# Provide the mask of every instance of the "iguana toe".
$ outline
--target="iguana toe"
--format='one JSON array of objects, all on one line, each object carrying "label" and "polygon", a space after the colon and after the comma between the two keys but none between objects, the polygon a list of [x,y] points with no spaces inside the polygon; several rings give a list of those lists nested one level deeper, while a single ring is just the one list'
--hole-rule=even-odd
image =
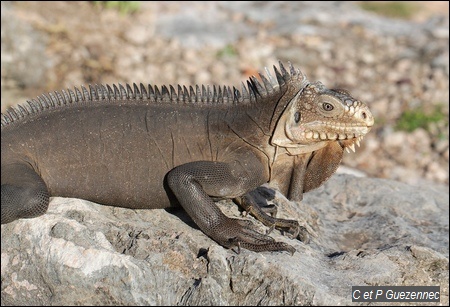
[{"label": "iguana toe", "polygon": [[295,251],[295,248],[286,243],[276,241],[271,237],[267,235],[259,233],[259,232],[253,229],[253,225],[250,221],[235,219],[228,219],[226,223],[223,223],[221,228],[215,233],[220,233],[220,235],[214,238],[217,242],[227,247],[232,248],[236,247],[238,248],[237,252],[239,253],[241,247],[250,250],[258,252],[267,251],[289,251],[292,255]]}]

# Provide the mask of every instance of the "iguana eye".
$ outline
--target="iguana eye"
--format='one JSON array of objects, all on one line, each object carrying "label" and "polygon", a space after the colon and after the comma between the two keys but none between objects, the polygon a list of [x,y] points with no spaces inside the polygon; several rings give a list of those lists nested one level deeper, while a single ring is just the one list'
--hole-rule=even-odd
[{"label": "iguana eye", "polygon": [[296,122],[297,124],[300,120],[301,119],[300,112],[297,111],[294,115],[295,124]]},{"label": "iguana eye", "polygon": [[335,108],[334,107],[332,104],[324,102],[322,106],[325,111],[331,111]]}]

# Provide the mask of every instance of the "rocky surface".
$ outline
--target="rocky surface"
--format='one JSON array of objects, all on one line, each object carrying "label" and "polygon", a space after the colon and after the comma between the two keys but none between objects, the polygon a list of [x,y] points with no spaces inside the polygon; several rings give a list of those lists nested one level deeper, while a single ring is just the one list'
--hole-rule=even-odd
[{"label": "rocky surface", "polygon": [[[1,84],[2,110],[9,105],[21,102],[47,91],[93,83],[139,82],[160,84],[222,84],[235,85],[281,60],[290,61],[314,81],[319,80],[330,87],[346,88],[370,106],[376,119],[376,124],[357,154],[345,155],[344,163],[347,167],[356,168],[371,176],[394,179],[417,185],[430,184],[449,184],[448,108],[449,104],[449,39],[448,2],[423,2],[411,20],[387,18],[362,10],[354,3],[342,1],[332,2],[188,2],[143,2],[136,13],[128,14],[94,5],[90,2],[39,2],[14,3],[2,1],[2,65]],[[431,114],[437,111],[441,118],[408,131],[396,129],[405,112],[411,110]]]},{"label": "rocky surface", "polygon": [[[148,210],[135,210],[107,207],[76,199],[54,198],[46,215],[33,219],[16,221],[2,226],[1,276],[2,280],[2,305],[285,305],[351,305],[351,285],[439,285],[441,289],[441,305],[448,305],[448,251],[449,195],[445,191],[429,188],[418,188],[391,180],[363,178],[346,175],[335,175],[325,186],[306,194],[301,205],[287,201],[279,195],[279,216],[297,219],[305,225],[311,234],[311,244],[306,244],[283,236],[276,230],[271,235],[292,245],[298,250],[292,257],[289,253],[257,253],[244,250],[239,254],[218,245],[203,234],[182,211]],[[241,216],[235,205],[223,201],[220,207],[230,216]],[[252,218],[247,216],[263,231],[264,227]]]}]

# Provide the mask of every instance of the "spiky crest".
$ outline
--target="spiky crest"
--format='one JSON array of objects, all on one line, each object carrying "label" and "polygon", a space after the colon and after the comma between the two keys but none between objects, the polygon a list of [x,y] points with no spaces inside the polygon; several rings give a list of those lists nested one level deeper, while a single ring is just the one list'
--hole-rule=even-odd
[{"label": "spiky crest", "polygon": [[177,90],[172,85],[162,86],[160,91],[159,86],[149,84],[145,87],[141,82],[139,86],[135,84],[124,86],[120,84],[106,85],[89,85],[89,90],[84,87],[64,90],[41,95],[29,101],[25,104],[8,108],[5,113],[1,113],[1,124],[2,128],[24,118],[41,113],[47,110],[69,105],[102,101],[143,101],[157,103],[206,104],[225,104],[252,103],[264,101],[287,86],[291,82],[295,82],[297,87],[302,88],[308,84],[306,76],[288,62],[290,73],[285,68],[279,60],[279,70],[274,64],[275,80],[266,67],[265,69],[267,77],[260,73],[259,75],[263,83],[262,85],[255,76],[251,76],[246,85],[242,82],[240,91],[233,86],[233,90],[228,86],[212,86],[198,85],[189,87],[177,85]]}]

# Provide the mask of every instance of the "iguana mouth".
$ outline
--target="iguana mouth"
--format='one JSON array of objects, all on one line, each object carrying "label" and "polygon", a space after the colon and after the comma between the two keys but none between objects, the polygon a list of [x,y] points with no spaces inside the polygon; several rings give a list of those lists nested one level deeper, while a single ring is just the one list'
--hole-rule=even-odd
[{"label": "iguana mouth", "polygon": [[357,132],[346,133],[326,132],[311,131],[305,132],[303,134],[305,140],[320,140],[324,141],[337,140],[348,140],[358,138],[363,136],[369,131],[364,127]]},{"label": "iguana mouth", "polygon": [[362,141],[364,137],[364,135],[361,135],[356,137],[343,140],[340,142],[342,146],[346,151],[350,153],[351,151],[356,152],[356,150],[355,146],[356,144],[359,148],[360,146],[360,141]]},{"label": "iguana mouth", "polygon": [[[333,141],[339,141],[346,150],[348,152],[350,152],[350,148],[355,153],[355,144],[360,148],[360,143],[365,135],[369,132],[371,127],[365,126],[354,126],[350,131],[344,132],[336,132],[336,128],[334,132],[325,132],[313,131],[309,130],[302,133],[301,136],[304,141],[320,142]],[[344,131],[347,128],[342,127]]]}]

